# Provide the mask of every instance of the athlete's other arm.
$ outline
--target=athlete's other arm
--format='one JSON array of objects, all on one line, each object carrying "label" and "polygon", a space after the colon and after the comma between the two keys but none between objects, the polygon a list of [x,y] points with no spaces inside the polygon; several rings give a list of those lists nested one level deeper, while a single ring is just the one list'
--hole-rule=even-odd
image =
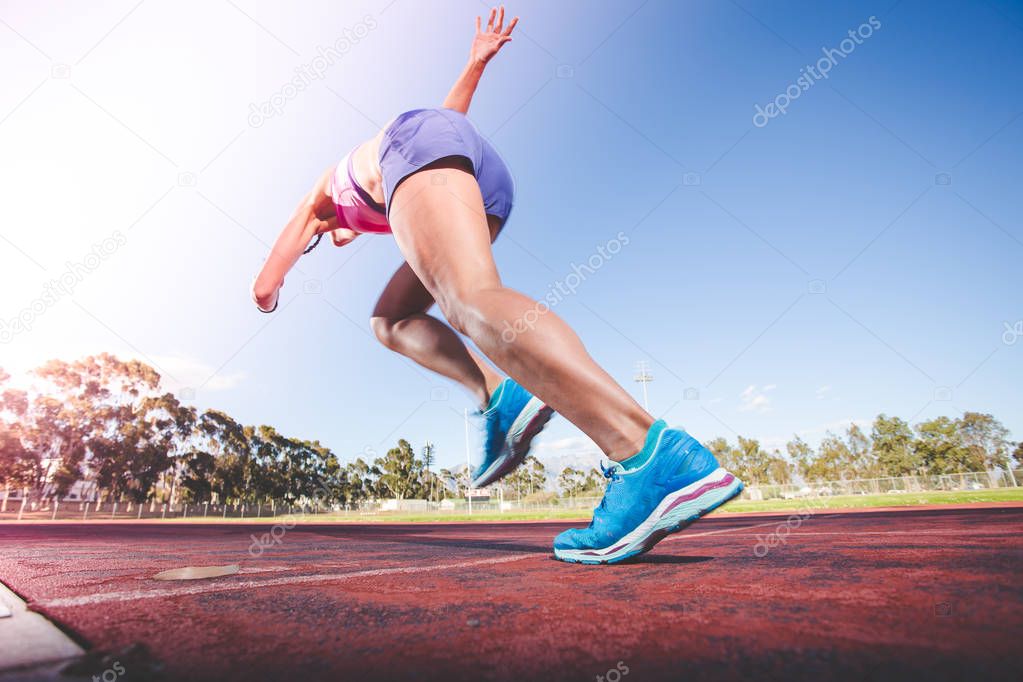
[{"label": "athlete's other arm", "polygon": [[[314,237],[323,232],[334,231],[337,226],[336,212],[330,193],[330,183],[334,168],[326,171],[302,200],[275,242],[269,255],[252,285],[252,296],[258,308],[265,312],[275,309],[279,292],[285,277]],[[336,244],[341,236],[332,236]]]},{"label": "athlete's other arm", "polygon": [[504,44],[511,41],[511,34],[518,21],[517,16],[508,24],[507,28],[503,28],[505,9],[501,6],[499,12],[496,8],[491,10],[485,32],[481,30],[481,17],[476,17],[476,32],[471,48],[469,61],[445,99],[443,107],[466,114],[486,65]]}]

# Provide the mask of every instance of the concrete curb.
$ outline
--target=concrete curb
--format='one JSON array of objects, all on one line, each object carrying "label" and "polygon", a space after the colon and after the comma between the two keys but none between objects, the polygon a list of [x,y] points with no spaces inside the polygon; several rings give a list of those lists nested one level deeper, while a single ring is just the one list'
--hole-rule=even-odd
[{"label": "concrete curb", "polygon": [[0,649],[0,679],[18,679],[16,671],[43,665],[67,661],[81,657],[85,652],[63,632],[40,614],[30,611],[23,600],[0,582],[0,639],[4,644]]}]

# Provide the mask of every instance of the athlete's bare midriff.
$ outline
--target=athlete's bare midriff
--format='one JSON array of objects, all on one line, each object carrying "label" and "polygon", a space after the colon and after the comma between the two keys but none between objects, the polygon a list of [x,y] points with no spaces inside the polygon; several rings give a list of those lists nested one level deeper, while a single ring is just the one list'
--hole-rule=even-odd
[{"label": "athlete's bare midriff", "polygon": [[384,188],[382,182],[382,174],[379,162],[379,152],[385,127],[377,135],[361,144],[351,153],[352,165],[352,171],[354,178],[360,187],[376,202],[382,206],[385,202]]}]

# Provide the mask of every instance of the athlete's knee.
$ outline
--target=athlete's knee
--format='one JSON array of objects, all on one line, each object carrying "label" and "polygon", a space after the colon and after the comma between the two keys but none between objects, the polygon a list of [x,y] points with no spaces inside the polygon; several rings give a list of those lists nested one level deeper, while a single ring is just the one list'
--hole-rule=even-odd
[{"label": "athlete's knee", "polygon": [[399,320],[392,318],[377,316],[373,316],[370,320],[370,325],[377,339],[386,347],[393,350],[398,346],[398,333],[397,328]]},{"label": "athlete's knee", "polygon": [[459,291],[452,295],[442,297],[440,304],[447,320],[456,331],[472,338],[479,332],[487,328],[490,322],[487,318],[486,311],[489,307],[485,304],[487,299],[493,296],[502,287],[473,287]]},{"label": "athlete's knee", "polygon": [[458,311],[449,319],[454,329],[465,336],[472,338],[475,336],[475,332],[479,329],[479,325],[474,324],[478,319],[471,311],[461,306]]}]

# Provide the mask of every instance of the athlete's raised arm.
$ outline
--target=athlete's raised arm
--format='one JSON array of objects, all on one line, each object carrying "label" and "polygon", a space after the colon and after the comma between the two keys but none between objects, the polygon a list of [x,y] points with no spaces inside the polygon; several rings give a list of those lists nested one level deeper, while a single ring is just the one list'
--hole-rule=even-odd
[{"label": "athlete's raised arm", "polygon": [[330,181],[334,169],[328,169],[321,177],[310,192],[304,197],[288,222],[279,235],[252,286],[252,298],[262,312],[271,312],[276,308],[279,291],[284,282],[284,278],[316,235],[335,229],[337,221],[335,210],[329,194]]},{"label": "athlete's raised arm", "polygon": [[511,34],[518,21],[518,17],[513,18],[506,28],[503,26],[505,11],[502,5],[499,10],[492,8],[485,30],[481,30],[481,17],[476,17],[476,31],[470,52],[469,61],[445,99],[443,107],[466,114],[485,67],[489,61],[501,48],[504,44],[512,40]]}]

